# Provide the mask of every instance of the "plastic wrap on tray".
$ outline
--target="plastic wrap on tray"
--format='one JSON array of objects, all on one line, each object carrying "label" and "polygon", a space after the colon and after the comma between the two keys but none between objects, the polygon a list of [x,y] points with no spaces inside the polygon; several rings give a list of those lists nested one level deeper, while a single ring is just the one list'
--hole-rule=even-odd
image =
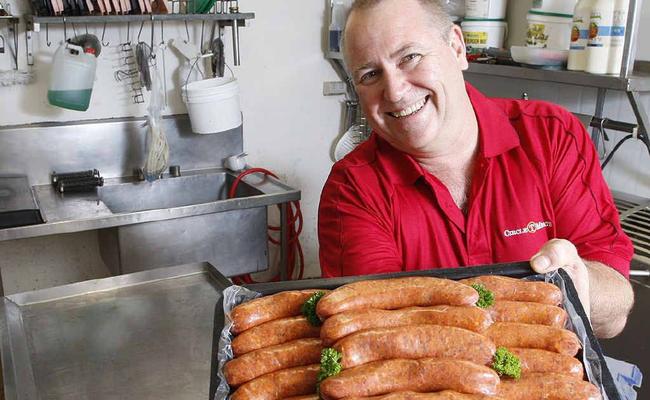
[{"label": "plastic wrap on tray", "polygon": [[[589,323],[581,304],[574,304],[571,299],[577,300],[577,294],[574,289],[569,293],[563,277],[568,275],[563,271],[557,271],[544,275],[532,275],[521,279],[528,280],[549,282],[561,288],[563,296],[563,306],[569,316],[566,328],[577,334],[582,346],[582,360],[588,380],[599,388],[604,400],[619,400],[619,398],[609,398],[603,384],[604,372],[604,359],[600,356],[602,352],[600,348],[596,349],[591,343],[595,343],[591,329],[587,329],[585,325]],[[223,304],[225,319],[225,325],[220,335],[218,351],[218,372],[219,384],[216,390],[214,400],[226,400],[230,393],[230,388],[223,374],[223,367],[225,363],[233,358],[231,325],[230,312],[236,306],[247,301],[261,296],[261,294],[240,286],[233,285],[225,289],[223,293],[224,299]]]},{"label": "plastic wrap on tray", "polygon": [[588,380],[599,388],[604,400],[609,400],[603,385],[603,368],[599,354],[600,349],[597,350],[593,348],[591,340],[589,340],[585,323],[589,323],[582,306],[577,300],[575,305],[571,300],[571,298],[577,299],[577,293],[575,295],[569,295],[563,278],[559,271],[555,271],[551,273],[543,275],[533,275],[522,279],[525,280],[544,280],[553,284],[561,289],[563,297],[563,301],[562,306],[568,314],[567,324],[566,328],[574,332],[579,338],[582,348],[582,360]]},{"label": "plastic wrap on tray", "polygon": [[234,285],[227,288],[223,291],[223,304],[225,320],[224,326],[219,337],[218,354],[217,353],[219,385],[216,390],[214,400],[224,400],[230,395],[230,387],[227,382],[223,373],[223,368],[226,362],[233,358],[232,341],[232,337],[231,330],[233,323],[230,317],[230,313],[235,306],[261,296],[261,294],[237,285]]}]

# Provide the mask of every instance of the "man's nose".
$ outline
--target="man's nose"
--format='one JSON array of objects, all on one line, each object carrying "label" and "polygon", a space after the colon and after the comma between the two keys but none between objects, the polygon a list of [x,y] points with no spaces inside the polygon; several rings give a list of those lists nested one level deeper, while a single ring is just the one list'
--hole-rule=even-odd
[{"label": "man's nose", "polygon": [[384,76],[384,99],[389,102],[396,103],[402,100],[407,89],[407,82],[405,78],[401,73],[396,71],[397,72],[385,73]]}]

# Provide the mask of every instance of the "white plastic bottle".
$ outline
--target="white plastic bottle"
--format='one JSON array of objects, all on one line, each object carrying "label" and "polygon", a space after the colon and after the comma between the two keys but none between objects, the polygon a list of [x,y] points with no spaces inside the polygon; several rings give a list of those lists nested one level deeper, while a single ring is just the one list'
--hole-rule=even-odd
[{"label": "white plastic bottle", "polygon": [[587,59],[586,72],[597,74],[607,74],[608,61],[611,44],[611,29],[613,21],[613,17],[615,0],[596,0],[593,4],[590,16],[589,33],[589,37],[587,45]]},{"label": "white plastic bottle", "polygon": [[337,53],[341,51],[340,46],[341,37],[345,23],[345,19],[352,2],[351,0],[331,0],[331,19],[329,27],[329,51]]},{"label": "white plastic bottle", "polygon": [[64,43],[57,50],[54,56],[50,82],[47,95],[49,103],[55,106],[78,111],[87,111],[90,102],[94,81],[97,62],[94,49],[91,47],[85,49],[75,45]]},{"label": "white plastic bottle", "polygon": [[610,51],[609,55],[607,73],[610,74],[619,74],[620,72],[625,41],[626,28],[629,6],[629,0],[615,0],[615,3],[613,15],[613,20]]},{"label": "white plastic bottle", "polygon": [[586,68],[586,50],[589,34],[589,25],[591,12],[594,0],[580,0],[575,7],[573,17],[573,23],[571,31],[571,40],[567,66],[567,70],[580,71],[584,71]]}]

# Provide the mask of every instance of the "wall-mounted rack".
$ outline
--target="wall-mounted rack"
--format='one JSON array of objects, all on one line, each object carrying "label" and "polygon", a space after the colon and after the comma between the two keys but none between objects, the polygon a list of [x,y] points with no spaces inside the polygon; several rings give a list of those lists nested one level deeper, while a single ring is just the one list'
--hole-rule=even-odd
[{"label": "wall-mounted rack", "polygon": [[46,30],[49,24],[69,25],[80,24],[104,24],[104,28],[108,24],[113,24],[139,22],[143,24],[147,22],[151,23],[172,21],[193,22],[191,21],[212,22],[218,24],[221,35],[225,27],[232,27],[234,65],[240,65],[239,44],[238,28],[246,26],[246,20],[255,19],[255,13],[226,13],[184,14],[180,13],[172,14],[140,14],[118,15],[97,15],[75,16],[37,16],[31,15],[26,17],[27,29],[26,35],[27,45],[27,55],[28,65],[33,65],[33,46],[31,42],[33,33],[41,31],[41,25],[45,25]]},{"label": "wall-mounted rack", "polygon": [[14,68],[18,71],[18,35],[17,30],[19,22],[19,17],[11,16],[0,16],[0,22],[3,22],[7,23],[9,31],[13,37],[13,53],[12,55],[14,63]]}]

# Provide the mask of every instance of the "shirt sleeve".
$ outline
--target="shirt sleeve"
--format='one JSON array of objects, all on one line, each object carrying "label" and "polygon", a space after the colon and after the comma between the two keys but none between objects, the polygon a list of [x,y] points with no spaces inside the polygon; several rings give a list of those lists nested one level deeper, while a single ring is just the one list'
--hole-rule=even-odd
[{"label": "shirt sleeve", "polygon": [[393,232],[394,230],[389,211],[390,205],[389,196],[373,196],[369,186],[373,186],[373,177],[371,173],[368,177],[350,176],[343,167],[335,165],[325,185],[321,195],[318,217],[319,252],[322,277],[329,277],[373,274],[380,273],[397,272],[402,270],[402,264]]},{"label": "shirt sleeve", "polygon": [[630,263],[633,253],[632,243],[622,229],[618,213],[608,186],[603,176],[596,150],[586,130],[577,118],[567,111],[562,110],[562,122],[554,129],[556,134],[552,136],[552,162],[549,166],[550,188],[555,214],[557,236],[569,240],[577,247],[578,252],[583,259],[600,262],[613,268],[626,277],[629,277]]}]

